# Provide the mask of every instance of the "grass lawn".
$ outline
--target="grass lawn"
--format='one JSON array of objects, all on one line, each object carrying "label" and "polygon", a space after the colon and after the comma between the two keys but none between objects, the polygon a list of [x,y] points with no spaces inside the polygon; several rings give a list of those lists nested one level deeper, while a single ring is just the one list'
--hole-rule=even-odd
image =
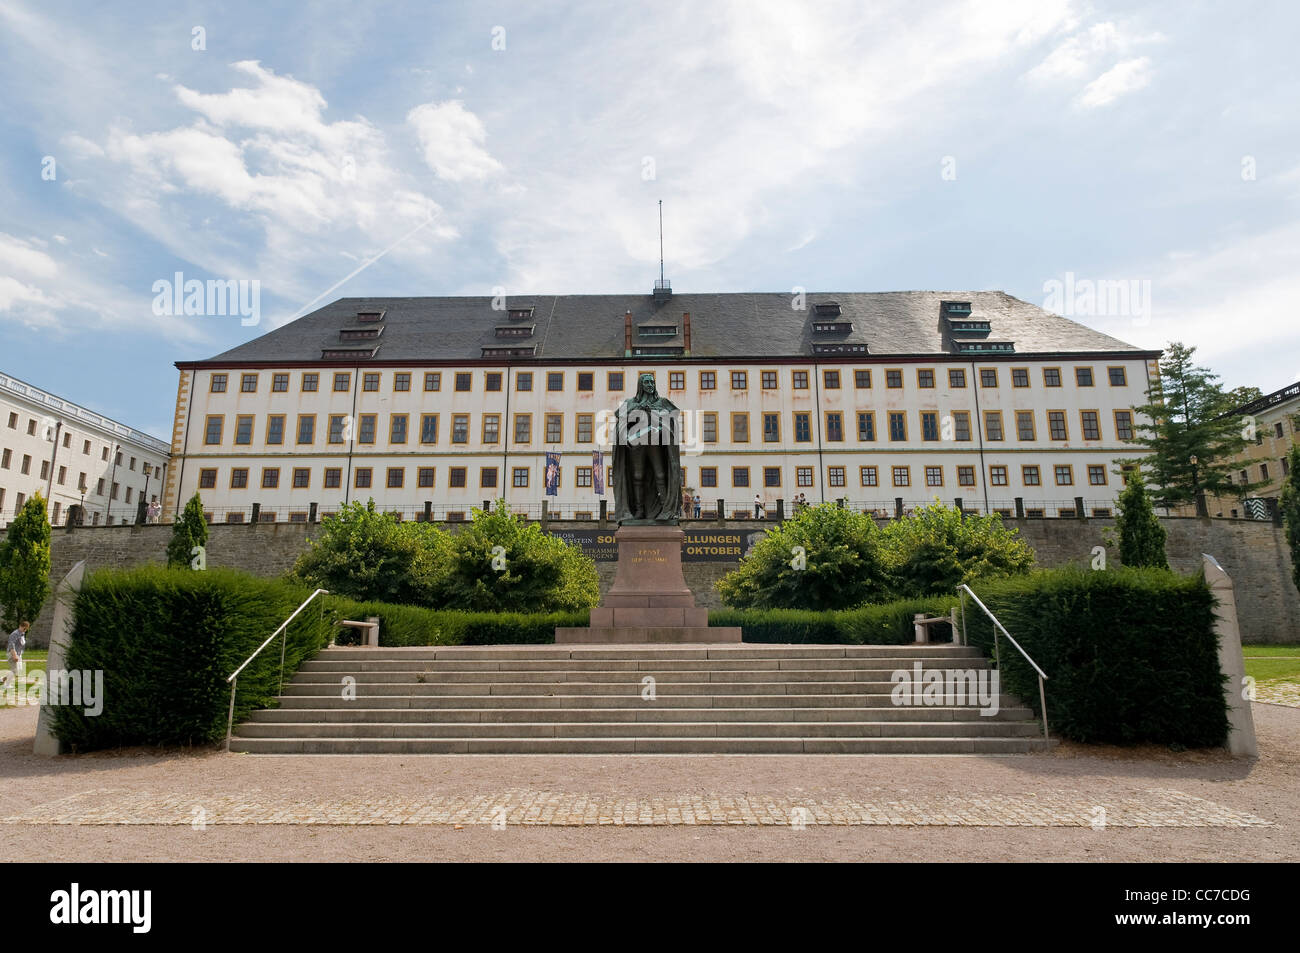
[{"label": "grass lawn", "polygon": [[1256,680],[1257,700],[1292,705],[1300,705],[1300,646],[1257,645],[1243,646],[1245,673]]},{"label": "grass lawn", "polygon": [[1291,657],[1300,658],[1300,646],[1288,645],[1254,645],[1243,645],[1243,654],[1246,659],[1254,657]]},{"label": "grass lawn", "polygon": [[[27,650],[23,656],[26,667],[26,672],[29,677],[38,671],[45,671],[47,656],[47,650]],[[7,658],[0,658],[0,663],[3,667],[0,671],[7,673],[3,677],[7,678],[12,671],[8,668]],[[10,707],[3,692],[0,692],[0,708]]]}]

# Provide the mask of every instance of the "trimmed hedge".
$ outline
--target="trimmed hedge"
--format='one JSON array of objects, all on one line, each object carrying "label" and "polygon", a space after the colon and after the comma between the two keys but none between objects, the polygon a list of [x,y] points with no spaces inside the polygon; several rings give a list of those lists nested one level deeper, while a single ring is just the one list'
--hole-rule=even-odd
[{"label": "trimmed hedge", "polygon": [[[374,602],[357,602],[329,597],[329,604],[339,617],[361,622],[370,616],[380,619],[380,646],[539,644],[553,643],[555,627],[588,626],[588,611],[528,614],[524,613],[462,612]],[[359,641],[359,635],[355,633],[347,637],[349,641]]]},{"label": "trimmed hedge", "polygon": [[[948,615],[950,608],[958,603],[956,597],[942,596],[869,605],[854,609],[834,611],[771,609],[732,609],[710,610],[709,626],[740,626],[746,643],[851,644],[882,645],[914,643],[915,639],[913,617],[917,612],[929,616]],[[947,629],[935,634],[942,640],[946,638]]]},{"label": "trimmed hedge", "polygon": [[[190,745],[214,742],[225,736],[230,690],[226,679],[310,594],[311,590],[256,578],[231,570],[196,571],[149,566],[137,569],[101,571],[87,576],[74,604],[74,624],[67,649],[66,669],[104,671],[104,707],[98,716],[87,716],[81,707],[55,706],[53,732],[74,751],[137,745]],[[238,677],[235,720],[246,718],[250,710],[271,704],[279,688],[280,648],[274,642]],[[312,605],[288,626],[284,669],[286,681],[304,660],[326,644],[331,634],[331,621]]]},{"label": "trimmed hedge", "polygon": [[[1163,569],[1124,569],[1096,572],[1076,568],[1035,572],[1029,576],[988,582],[975,587],[976,593],[1047,675],[1046,692],[1049,725],[1054,735],[1084,742],[1129,744],[1146,742],[1185,747],[1219,746],[1225,742],[1229,726],[1214,623],[1214,597],[1202,577],[1181,576]],[[1037,675],[1020,654],[1003,637],[1000,652],[1003,690],[1020,698],[1040,713]],[[993,625],[979,609],[967,601],[968,640],[993,656]]]}]

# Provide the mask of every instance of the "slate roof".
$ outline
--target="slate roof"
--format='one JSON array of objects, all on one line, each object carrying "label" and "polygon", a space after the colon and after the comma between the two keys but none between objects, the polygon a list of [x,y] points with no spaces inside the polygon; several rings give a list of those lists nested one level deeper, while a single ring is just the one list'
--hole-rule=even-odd
[{"label": "slate roof", "polygon": [[[1125,353],[1132,357],[1153,354],[999,291],[907,291],[874,293],[808,293],[805,310],[792,309],[790,293],[676,293],[657,308],[651,294],[511,296],[506,308],[534,307],[531,318],[514,322],[536,325],[532,338],[496,337],[496,327],[510,323],[507,311],[492,310],[490,297],[343,298],[253,340],[202,362],[177,362],[183,367],[240,363],[275,364],[322,362],[322,350],[378,345],[373,363],[503,361],[503,357],[484,357],[483,348],[537,346],[533,357],[509,357],[509,363],[584,361],[595,363],[624,360],[625,313],[631,311],[635,346],[681,347],[682,313],[691,313],[691,360],[813,356],[815,343],[866,344],[869,350],[844,357],[956,355],[956,346],[940,307],[943,301],[971,302],[970,320],[988,320],[992,325],[986,340],[1014,342],[1015,354]],[[384,310],[382,335],[375,341],[340,341],[339,329],[374,327],[357,321],[357,312]],[[833,320],[852,322],[850,333],[814,333],[815,304],[837,302],[843,313]],[[638,324],[677,324],[676,337],[639,337]]]}]

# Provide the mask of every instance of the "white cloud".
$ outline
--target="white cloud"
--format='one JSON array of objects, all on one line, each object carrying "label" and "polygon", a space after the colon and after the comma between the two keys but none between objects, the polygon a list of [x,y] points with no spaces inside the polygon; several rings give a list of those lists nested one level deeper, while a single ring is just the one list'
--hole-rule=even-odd
[{"label": "white cloud", "polygon": [[52,278],[58,269],[53,258],[34,246],[36,242],[23,240],[5,233],[0,233],[0,272],[15,272],[37,278]]},{"label": "white cloud", "polygon": [[1078,104],[1085,108],[1094,108],[1110,104],[1123,95],[1143,88],[1149,84],[1151,79],[1151,63],[1148,57],[1140,57],[1119,63],[1088,84],[1078,98]]},{"label": "white cloud", "polygon": [[502,171],[502,164],[491,156],[483,146],[486,136],[484,125],[475,114],[467,110],[461,101],[451,100],[446,102],[420,104],[408,113],[407,120],[416,130],[427,164],[439,177],[452,182],[480,181]]}]

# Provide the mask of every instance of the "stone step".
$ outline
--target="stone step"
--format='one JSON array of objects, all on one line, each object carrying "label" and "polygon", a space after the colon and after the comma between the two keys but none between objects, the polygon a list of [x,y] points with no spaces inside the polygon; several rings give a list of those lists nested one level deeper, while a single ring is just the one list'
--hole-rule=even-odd
[{"label": "stone step", "polygon": [[643,646],[558,647],[552,646],[481,646],[384,647],[374,648],[332,646],[319,652],[316,661],[427,661],[432,660],[465,661],[664,660],[817,659],[891,657],[922,658],[960,657],[978,657],[981,653],[975,648],[948,644],[928,645],[817,646],[744,643],[738,646],[718,645],[647,648]]},{"label": "stone step", "polygon": [[[696,684],[814,684],[853,683],[889,690],[898,683],[893,677],[896,670],[827,670],[823,672],[778,671],[774,670],[713,672],[703,671],[659,673],[639,672],[552,672],[540,673],[426,672],[299,673],[288,684],[294,686],[328,686],[331,690],[342,686],[344,677],[351,677],[358,686],[378,686],[455,685],[479,689],[502,684],[550,686],[589,684],[612,686],[611,691],[635,688],[639,691],[645,677],[653,676],[656,686]],[[950,669],[924,669],[944,673]],[[985,669],[973,668],[959,671],[981,671]],[[910,675],[913,670],[902,669]]]},{"label": "stone step", "polygon": [[[392,695],[362,695],[352,701],[336,695],[285,695],[281,699],[283,709],[320,709],[359,707],[429,710],[451,708],[497,708],[534,709],[578,708],[591,709],[650,708],[753,708],[768,707],[851,708],[894,707],[890,694],[767,694],[759,695],[697,694],[683,695],[661,694],[653,701],[644,700],[637,694],[613,695]],[[944,706],[956,709],[964,707],[977,711],[979,706]],[[923,707],[903,705],[899,708]]]},{"label": "stone step", "polygon": [[[439,698],[460,698],[473,705],[475,700],[500,697],[524,697],[567,698],[580,699],[590,697],[622,698],[633,697],[648,705],[666,697],[853,695],[868,698],[884,697],[892,702],[895,685],[889,682],[697,682],[679,683],[655,681],[655,699],[643,698],[641,684],[567,682],[551,684],[503,682],[487,684],[441,683],[367,684],[358,682],[355,686],[355,700],[386,697]],[[342,696],[342,685],[333,684],[289,684],[284,687],[284,698]],[[971,704],[980,704],[977,691],[969,691],[964,697]],[[1004,695],[1001,701],[1012,705],[1013,699]]]},{"label": "stone step", "polygon": [[258,754],[740,754],[972,754],[993,755],[1020,754],[1043,749],[1042,739],[989,737],[760,738],[756,737],[698,738],[641,738],[412,738],[408,739],[234,738],[230,750]]},{"label": "stone step", "polygon": [[324,725],[317,723],[245,723],[237,728],[236,735],[248,738],[320,738],[324,739],[373,738],[522,738],[545,737],[572,738],[631,737],[1040,737],[1040,722],[1003,722],[985,720],[965,722],[665,722],[449,723],[445,724],[346,722]]},{"label": "stone step", "polygon": [[247,723],[303,723],[308,721],[324,725],[355,722],[440,724],[457,723],[668,722],[841,722],[930,721],[950,724],[959,721],[1015,722],[1035,719],[1032,710],[1021,706],[1000,708],[996,715],[980,716],[978,709],[945,707],[809,708],[683,708],[665,707],[634,709],[441,708],[437,710],[391,707],[381,708],[368,705],[364,707],[334,708],[287,707],[253,711]]},{"label": "stone step", "polygon": [[890,672],[900,669],[912,670],[919,662],[923,671],[959,667],[976,669],[989,667],[989,660],[977,656],[927,659],[884,656],[870,659],[792,659],[724,660],[605,660],[597,661],[567,660],[494,662],[433,660],[421,661],[316,661],[304,663],[299,674],[419,673],[437,672],[487,675],[536,674],[575,672],[618,672],[641,675],[668,672],[740,671],[780,671],[823,672],[844,670]]}]

